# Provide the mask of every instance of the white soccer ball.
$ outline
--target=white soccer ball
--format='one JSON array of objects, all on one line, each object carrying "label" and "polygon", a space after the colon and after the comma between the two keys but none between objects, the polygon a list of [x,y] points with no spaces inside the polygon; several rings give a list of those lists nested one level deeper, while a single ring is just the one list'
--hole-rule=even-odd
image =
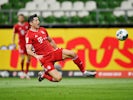
[{"label": "white soccer ball", "polygon": [[127,30],[123,29],[119,29],[116,33],[116,35],[117,39],[122,41],[127,39],[128,38],[128,34]]}]

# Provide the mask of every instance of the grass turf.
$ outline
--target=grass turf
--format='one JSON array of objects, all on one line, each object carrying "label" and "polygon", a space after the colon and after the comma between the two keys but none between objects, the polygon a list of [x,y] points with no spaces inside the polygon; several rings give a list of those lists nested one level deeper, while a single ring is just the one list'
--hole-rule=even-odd
[{"label": "grass turf", "polygon": [[23,79],[23,80],[16,78],[0,78],[0,100],[133,100],[133,79],[99,79],[81,78],[64,78],[61,82],[57,83],[53,83],[46,80],[40,83],[34,78],[30,80]]}]

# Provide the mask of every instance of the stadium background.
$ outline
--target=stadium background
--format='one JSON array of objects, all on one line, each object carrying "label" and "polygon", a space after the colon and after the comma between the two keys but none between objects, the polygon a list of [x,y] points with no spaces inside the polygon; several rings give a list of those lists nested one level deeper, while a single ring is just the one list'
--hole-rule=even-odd
[{"label": "stadium background", "polygon": [[[98,73],[96,77],[99,78],[104,77],[109,78],[113,77],[122,78],[133,78],[133,28],[132,30],[133,24],[133,0],[116,0],[112,2],[112,0],[21,0],[0,0],[0,59],[0,77],[19,76],[20,72],[19,73],[20,67],[20,60],[18,50],[12,50],[12,36],[13,32],[12,27],[17,21],[17,14],[22,13],[27,17],[32,14],[37,13],[41,21],[41,25],[46,27],[49,33],[60,47],[64,48],[73,49],[77,52],[83,61],[85,66],[89,70],[96,70]],[[60,65],[64,71],[62,76],[82,76],[82,75],[72,61],[68,60],[61,62],[57,63],[57,66]],[[119,28],[125,28],[129,33],[129,38],[125,41],[118,41],[115,36],[116,32]],[[32,58],[30,69],[31,70],[29,74],[31,76],[36,76],[38,71],[41,70],[40,64],[35,60],[37,59]],[[16,43],[17,45],[17,40]]]}]

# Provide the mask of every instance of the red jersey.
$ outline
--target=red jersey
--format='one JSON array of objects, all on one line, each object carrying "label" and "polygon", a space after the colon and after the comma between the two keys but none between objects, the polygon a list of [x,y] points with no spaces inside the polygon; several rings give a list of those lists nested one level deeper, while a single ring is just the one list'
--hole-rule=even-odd
[{"label": "red jersey", "polygon": [[28,28],[29,30],[29,26],[28,22],[26,22],[22,24],[18,23],[14,25],[14,34],[18,34],[19,40],[19,42],[18,42],[20,46],[24,46],[26,44],[25,40],[25,36],[27,32]]},{"label": "red jersey", "polygon": [[36,54],[41,55],[46,55],[55,50],[53,49],[55,48],[53,48],[48,40],[48,34],[45,28],[41,27],[38,29],[38,32],[36,32],[29,30],[28,31],[26,35],[26,44],[32,44],[33,48],[34,46],[35,52]]}]

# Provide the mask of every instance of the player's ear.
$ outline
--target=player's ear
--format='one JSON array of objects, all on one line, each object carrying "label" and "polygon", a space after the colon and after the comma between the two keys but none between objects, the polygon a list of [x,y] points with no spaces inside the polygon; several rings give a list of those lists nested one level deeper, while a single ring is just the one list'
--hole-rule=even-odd
[{"label": "player's ear", "polygon": [[30,25],[32,25],[32,22],[29,22]]}]

